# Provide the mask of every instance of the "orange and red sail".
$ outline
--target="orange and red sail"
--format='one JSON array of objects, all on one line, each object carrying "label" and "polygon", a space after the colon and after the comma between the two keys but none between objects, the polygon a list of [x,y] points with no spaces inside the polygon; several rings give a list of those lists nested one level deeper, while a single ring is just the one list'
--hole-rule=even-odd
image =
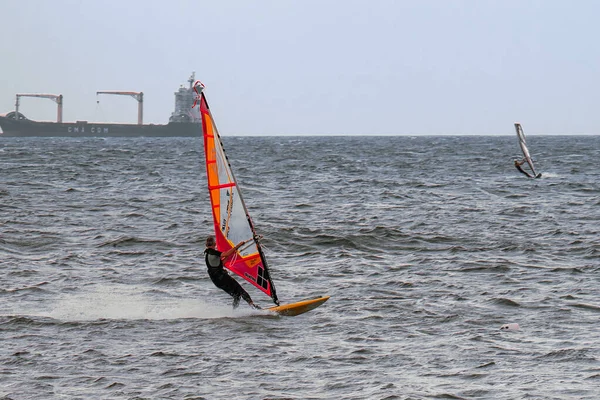
[{"label": "orange and red sail", "polygon": [[270,277],[266,261],[249,215],[225,152],[206,99],[204,93],[200,92],[200,110],[202,121],[208,188],[211,203],[217,249],[223,253],[242,241],[249,241],[243,246],[233,255],[224,262],[225,267],[252,284],[272,298],[275,304],[279,304],[274,286]]}]

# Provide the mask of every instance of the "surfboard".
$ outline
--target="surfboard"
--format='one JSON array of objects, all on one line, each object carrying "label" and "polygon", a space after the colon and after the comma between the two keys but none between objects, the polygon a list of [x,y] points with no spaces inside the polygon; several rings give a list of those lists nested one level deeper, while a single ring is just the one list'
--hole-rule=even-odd
[{"label": "surfboard", "polygon": [[301,301],[293,303],[270,307],[263,310],[271,311],[283,316],[296,316],[305,313],[314,309],[318,307],[327,301],[331,296],[324,296],[315,298]]},{"label": "surfboard", "polygon": [[208,191],[212,209],[212,218],[217,249],[222,252],[235,248],[237,243],[246,242],[223,262],[223,266],[271,298],[275,306],[267,309],[277,313],[288,316],[298,315],[309,311],[323,304],[330,296],[281,305],[277,295],[266,258],[261,245],[262,236],[258,235],[227,156],[204,92],[204,85],[197,80],[193,86],[200,104],[200,111],[202,124]]},{"label": "surfboard", "polygon": [[523,154],[523,156],[530,168],[532,172],[532,177],[539,178],[543,175],[541,173],[537,173],[534,166],[533,161],[530,155],[529,149],[528,149],[524,133],[522,127],[520,123],[514,123],[515,128],[518,140],[519,140],[519,145]]}]

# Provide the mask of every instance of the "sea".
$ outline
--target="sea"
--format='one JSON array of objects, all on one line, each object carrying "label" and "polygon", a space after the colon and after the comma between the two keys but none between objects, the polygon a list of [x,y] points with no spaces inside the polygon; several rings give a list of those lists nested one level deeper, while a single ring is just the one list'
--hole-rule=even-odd
[{"label": "sea", "polygon": [[[325,295],[332,297],[319,308],[293,318],[241,306],[234,311],[230,296],[215,287],[207,276],[203,253],[205,240],[213,231],[201,138],[2,138],[0,146],[0,399],[487,399],[600,399],[600,136],[528,136],[528,144],[541,178],[531,180],[514,169],[513,160],[521,157],[516,136],[223,136],[222,141],[270,266],[271,274],[282,304]],[[273,306],[270,298],[239,279],[259,306]]]}]

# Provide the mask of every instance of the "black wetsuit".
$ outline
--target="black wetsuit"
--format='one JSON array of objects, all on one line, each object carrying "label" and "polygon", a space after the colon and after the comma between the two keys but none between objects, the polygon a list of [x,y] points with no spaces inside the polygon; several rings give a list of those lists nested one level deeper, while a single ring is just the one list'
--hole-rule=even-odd
[{"label": "black wetsuit", "polygon": [[240,297],[250,304],[252,304],[252,300],[248,293],[242,288],[242,286],[225,271],[221,257],[222,252],[216,250],[208,247],[205,251],[205,259],[209,276],[214,284],[219,288],[223,290],[233,297],[233,307],[237,308],[240,301]]}]

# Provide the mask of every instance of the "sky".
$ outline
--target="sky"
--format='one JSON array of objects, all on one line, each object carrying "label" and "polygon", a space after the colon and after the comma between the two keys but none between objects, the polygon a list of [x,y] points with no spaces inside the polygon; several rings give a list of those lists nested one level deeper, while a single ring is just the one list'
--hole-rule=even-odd
[{"label": "sky", "polygon": [[[174,106],[174,93],[193,73],[203,82],[211,110],[222,135],[513,135],[513,122],[520,122],[526,134],[600,134],[600,45],[600,1],[510,0],[205,0],[100,0],[0,0],[0,114],[14,110],[15,93],[51,93],[64,95],[64,121],[137,122],[137,102],[128,96],[96,96],[96,90],[144,91],[144,123],[167,123]],[[56,104],[48,99],[22,98],[20,111],[33,120],[56,120]]]}]

